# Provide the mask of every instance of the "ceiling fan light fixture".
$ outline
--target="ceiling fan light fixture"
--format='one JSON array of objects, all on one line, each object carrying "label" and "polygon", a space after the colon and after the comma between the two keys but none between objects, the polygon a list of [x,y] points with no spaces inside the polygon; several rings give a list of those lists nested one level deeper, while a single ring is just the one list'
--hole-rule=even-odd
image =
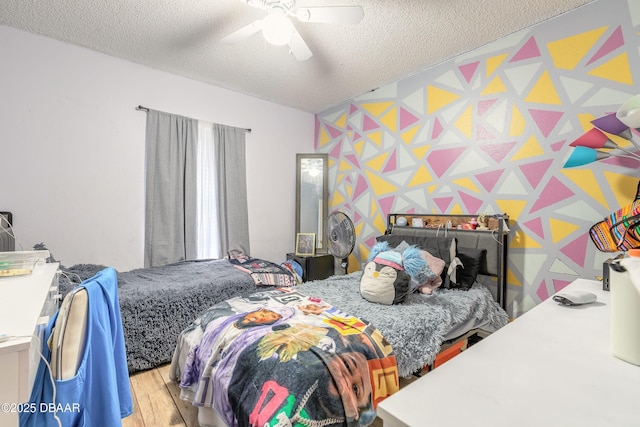
[{"label": "ceiling fan light fixture", "polygon": [[288,44],[292,37],[295,30],[294,26],[290,19],[282,13],[277,11],[273,11],[263,18],[262,23],[262,33],[266,41],[273,45],[280,46]]}]

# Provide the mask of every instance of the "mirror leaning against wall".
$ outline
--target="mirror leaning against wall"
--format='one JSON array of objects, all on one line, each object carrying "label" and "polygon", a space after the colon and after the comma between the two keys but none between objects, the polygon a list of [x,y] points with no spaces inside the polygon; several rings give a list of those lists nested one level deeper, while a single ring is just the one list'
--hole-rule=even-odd
[{"label": "mirror leaning against wall", "polygon": [[295,233],[312,233],[316,234],[315,253],[327,253],[327,247],[324,232],[324,226],[328,211],[328,153],[312,153],[308,154],[298,153],[296,157],[296,226]]}]

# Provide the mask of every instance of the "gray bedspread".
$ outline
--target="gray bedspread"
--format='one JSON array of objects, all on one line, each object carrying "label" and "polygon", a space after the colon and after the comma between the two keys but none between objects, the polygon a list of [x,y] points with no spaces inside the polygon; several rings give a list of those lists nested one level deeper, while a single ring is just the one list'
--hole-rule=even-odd
[{"label": "gray bedspread", "polygon": [[433,362],[444,341],[450,337],[452,331],[460,335],[464,334],[460,327],[464,325],[464,329],[479,328],[492,332],[507,324],[509,320],[505,311],[495,302],[491,293],[486,287],[476,282],[470,290],[439,289],[431,295],[416,293],[410,294],[402,304],[394,305],[385,305],[368,302],[359,294],[360,271],[343,276],[333,276],[327,279],[303,283],[297,287],[298,291],[308,296],[321,298],[351,315],[367,320],[378,328],[393,347],[396,355],[400,375],[406,377],[420,370],[424,365]]},{"label": "gray bedspread", "polygon": [[[166,266],[140,269],[118,273],[118,289],[127,356],[128,369],[130,373],[148,369],[170,362],[180,333],[185,328],[204,310],[217,303],[235,296],[248,294],[257,291],[256,285],[250,275],[237,269],[226,260],[210,260],[206,261],[187,261]],[[98,265],[79,265],[62,270],[74,282],[79,282],[92,276],[105,267]],[[63,294],[76,284],[61,279],[61,289]]]}]

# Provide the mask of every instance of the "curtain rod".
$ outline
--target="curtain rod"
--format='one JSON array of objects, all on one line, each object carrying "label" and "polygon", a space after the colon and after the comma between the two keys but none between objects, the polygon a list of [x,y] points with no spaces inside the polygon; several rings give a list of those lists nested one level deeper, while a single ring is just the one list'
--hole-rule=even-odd
[{"label": "curtain rod", "polygon": [[[141,106],[143,105],[138,105],[135,110],[148,112],[149,110],[149,108],[147,107]],[[247,133],[251,133],[252,131],[252,129],[250,128],[246,128],[244,129]]]}]

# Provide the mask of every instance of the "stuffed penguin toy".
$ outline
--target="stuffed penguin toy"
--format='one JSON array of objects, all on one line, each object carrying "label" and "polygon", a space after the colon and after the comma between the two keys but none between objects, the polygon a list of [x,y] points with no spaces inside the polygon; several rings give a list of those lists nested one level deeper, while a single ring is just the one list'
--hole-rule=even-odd
[{"label": "stuffed penguin toy", "polygon": [[373,247],[361,278],[360,285],[360,294],[369,301],[389,305],[402,303],[410,292],[411,286],[411,277],[424,267],[425,261],[417,247],[410,246],[402,252],[391,249],[387,242],[378,242]]}]

